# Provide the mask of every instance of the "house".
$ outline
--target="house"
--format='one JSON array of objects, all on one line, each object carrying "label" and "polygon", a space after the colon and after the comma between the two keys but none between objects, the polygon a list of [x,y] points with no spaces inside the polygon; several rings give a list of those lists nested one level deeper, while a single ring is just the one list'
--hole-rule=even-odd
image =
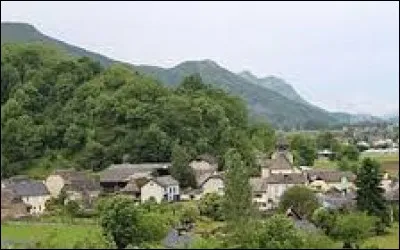
[{"label": "house", "polygon": [[270,208],[267,204],[268,200],[268,195],[267,190],[268,192],[268,187],[266,182],[265,179],[257,177],[253,177],[255,178],[250,178],[249,182],[252,189],[252,197],[253,203],[257,206],[260,211],[264,211]]},{"label": "house", "polygon": [[26,204],[22,201],[21,197],[16,196],[14,192],[11,190],[6,188],[2,188],[1,191],[1,221],[2,221],[9,218],[16,219],[30,215],[29,214],[30,206]]},{"label": "house", "polygon": [[97,198],[100,193],[100,183],[95,178],[91,177],[85,172],[81,172],[71,169],[64,170],[57,170],[47,177],[45,181],[45,184],[51,195],[51,197],[58,197],[63,190],[67,194],[66,200],[75,200],[84,201],[84,204],[88,205],[91,204],[94,199]]},{"label": "house", "polygon": [[331,157],[335,155],[335,153],[330,150],[326,149],[320,151],[319,152],[318,150],[317,155],[319,159],[327,160],[331,158]]},{"label": "house", "polygon": [[126,163],[122,164],[111,165],[108,169],[103,170],[100,174],[100,185],[103,191],[108,192],[116,192],[125,187],[132,178],[136,178],[135,175],[142,177],[144,176],[149,177],[168,174],[171,163],[153,163],[131,164]]},{"label": "house", "polygon": [[178,181],[170,176],[162,176],[160,177],[154,177],[149,179],[148,182],[141,187],[141,201],[144,202],[148,200],[152,197],[155,201],[159,203],[163,200],[172,201],[176,201],[180,199],[179,194],[180,194]]},{"label": "house", "polygon": [[200,183],[200,188],[202,191],[202,195],[204,195],[208,193],[216,193],[222,195],[224,194],[224,184],[223,173],[214,173],[210,174],[207,174],[200,177],[202,178],[197,181]]},{"label": "house", "polygon": [[[204,154],[197,156],[194,160],[189,163],[189,165],[193,170],[194,172],[196,177],[203,176],[201,175],[208,174],[212,174],[218,171],[218,162],[216,158],[208,154]],[[200,185],[200,183],[197,184]]]},{"label": "house", "polygon": [[336,187],[332,187],[324,193],[317,193],[316,195],[319,201],[322,203],[323,207],[331,209],[335,209],[348,208],[354,207],[356,203],[356,193],[353,188],[348,191],[339,189]]},{"label": "house", "polygon": [[391,184],[388,189],[385,193],[384,195],[386,200],[390,203],[398,204],[399,200],[399,182],[397,181]]},{"label": "house", "polygon": [[13,179],[3,188],[10,190],[14,194],[16,198],[20,199],[29,206],[29,214],[42,214],[45,210],[45,205],[46,201],[50,199],[50,193],[44,183],[40,181],[32,180],[28,178],[22,177],[24,178]]},{"label": "house", "polygon": [[286,216],[292,219],[296,228],[298,228],[298,229],[310,232],[314,232],[318,231],[317,227],[315,225],[304,218],[302,218],[291,206],[286,212]]},{"label": "house", "polygon": [[347,189],[355,187],[353,183],[356,179],[356,175],[349,171],[342,171],[326,169],[314,169],[305,171],[309,184],[310,188],[315,189],[313,190],[325,192],[331,188],[335,187],[340,190]]}]

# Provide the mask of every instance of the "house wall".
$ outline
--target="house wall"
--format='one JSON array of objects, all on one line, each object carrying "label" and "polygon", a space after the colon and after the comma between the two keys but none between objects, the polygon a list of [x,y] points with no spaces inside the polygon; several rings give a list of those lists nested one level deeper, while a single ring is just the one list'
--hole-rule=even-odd
[{"label": "house wall", "polygon": [[150,199],[150,197],[154,197],[157,202],[160,203],[164,197],[165,192],[164,188],[152,180],[151,180],[145,184],[141,189],[141,200],[142,202],[146,201]]},{"label": "house wall", "polygon": [[25,216],[29,214],[27,209],[26,205],[21,202],[22,203],[17,203],[13,204],[6,208],[1,208],[1,221],[5,220],[3,219],[14,218],[12,219],[19,218]]},{"label": "house wall", "polygon": [[165,189],[167,194],[167,200],[169,201],[173,201],[175,196],[175,195],[179,195],[180,193],[179,186],[177,185],[172,185],[174,186],[170,186]]},{"label": "house wall", "polygon": [[271,208],[271,204],[268,203],[268,197],[267,190],[263,191],[265,192],[255,192],[253,195],[253,203],[256,203],[257,206],[260,211],[264,211],[269,209]]},{"label": "house wall", "polygon": [[270,175],[270,169],[266,168],[262,168],[261,171],[261,178],[268,178]]},{"label": "house wall", "polygon": [[271,169],[271,174],[290,174],[295,172],[294,169]]},{"label": "house wall", "polygon": [[220,178],[210,178],[203,184],[202,188],[203,190],[203,195],[207,194],[208,193],[216,193],[222,195],[224,194],[224,183],[222,179]]},{"label": "house wall", "polygon": [[46,180],[44,184],[45,184],[51,195],[51,197],[57,198],[65,184],[63,179],[61,176],[57,175],[50,175]]},{"label": "house wall", "polygon": [[[285,191],[289,188],[294,186],[296,184],[268,184],[267,198],[267,202],[271,205],[269,205],[270,208],[275,207],[279,204],[280,198]],[[268,201],[269,200],[273,201],[272,202],[272,203]]]},{"label": "house wall", "polygon": [[43,195],[41,196],[23,196],[22,198],[23,202],[29,205],[31,205],[30,214],[42,214],[45,210],[45,202],[51,198],[51,195]]}]

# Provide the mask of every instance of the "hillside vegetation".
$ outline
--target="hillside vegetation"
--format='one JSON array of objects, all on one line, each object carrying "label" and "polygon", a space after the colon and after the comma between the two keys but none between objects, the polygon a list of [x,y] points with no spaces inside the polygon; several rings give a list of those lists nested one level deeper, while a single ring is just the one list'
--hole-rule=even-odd
[{"label": "hillside vegetation", "polygon": [[191,156],[206,153],[215,155],[220,159],[230,147],[237,148],[246,157],[248,165],[252,166],[253,154],[258,150],[266,152],[273,148],[274,132],[268,125],[260,123],[249,124],[248,111],[242,100],[204,83],[198,75],[188,77],[176,88],[167,88],[150,77],[141,74],[124,65],[116,64],[106,68],[86,57],[82,58],[71,57],[54,48],[39,44],[2,44],[1,49],[1,166],[3,177],[25,172],[33,168],[50,169],[56,167],[72,167],[95,170],[100,170],[112,163],[119,163],[124,159],[132,163],[145,162],[166,162],[171,160],[171,148],[177,144],[186,148]]},{"label": "hillside vegetation", "polygon": [[[139,65],[135,66],[126,64],[127,68],[134,68],[139,72],[151,75],[163,84],[176,86],[187,76],[193,74],[199,74],[208,83],[225,90],[229,93],[242,97],[247,103],[251,117],[257,117],[269,122],[277,128],[290,129],[294,128],[303,129],[316,129],[329,127],[341,123],[346,123],[359,120],[355,119],[353,115],[332,113],[317,107],[309,103],[305,100],[288,84],[281,79],[274,77],[268,77],[259,79],[250,74],[236,74],[220,66],[216,63],[210,60],[204,60],[202,61],[186,61],[172,68],[167,69],[153,66],[143,65]],[[108,67],[116,61],[106,57],[66,43],[50,37],[43,34],[31,25],[22,23],[11,23],[7,22],[1,24],[1,43],[19,43],[44,42],[53,45],[71,55],[79,57],[85,56],[93,59],[99,62],[103,66]]]}]

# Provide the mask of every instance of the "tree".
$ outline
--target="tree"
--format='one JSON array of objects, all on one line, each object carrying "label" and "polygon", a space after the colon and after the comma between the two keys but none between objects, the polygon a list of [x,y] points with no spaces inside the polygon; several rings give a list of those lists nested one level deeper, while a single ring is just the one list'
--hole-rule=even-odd
[{"label": "tree", "polygon": [[230,149],[226,154],[224,158],[226,167],[227,165],[226,173],[225,188],[223,206],[223,210],[227,220],[229,223],[233,223],[235,225],[240,225],[241,221],[246,221],[249,217],[251,213],[251,190],[249,182],[249,177],[246,166],[244,164],[241,155],[234,149]]},{"label": "tree", "polygon": [[335,239],[343,241],[344,245],[348,245],[351,246],[356,245],[356,247],[360,245],[367,237],[371,236],[371,232],[373,231],[375,222],[376,222],[376,218],[369,216],[365,213],[356,212],[356,213],[344,214],[338,217],[336,221],[334,229],[332,234]]},{"label": "tree", "polygon": [[196,207],[198,206],[190,205],[186,205],[188,206],[184,206],[181,215],[181,222],[185,224],[190,223],[194,223],[200,214],[199,209]]},{"label": "tree", "polygon": [[68,215],[71,215],[69,216],[73,217],[77,216],[80,211],[80,207],[78,203],[76,201],[72,200],[70,200],[70,202],[69,200],[65,206],[65,209]]},{"label": "tree", "polygon": [[108,237],[110,237],[119,249],[123,249],[129,244],[134,244],[139,245],[141,241],[140,237],[142,233],[138,227],[139,221],[139,215],[136,207],[132,200],[123,197],[115,196],[107,201],[104,205],[101,210],[100,219],[100,223],[104,233]]},{"label": "tree", "polygon": [[333,249],[336,247],[334,242],[331,238],[326,235],[319,233],[318,233],[301,232],[301,236],[303,240],[304,248],[307,249]]},{"label": "tree", "polygon": [[358,162],[352,162],[350,161],[346,158],[342,158],[342,159],[338,161],[337,165],[338,165],[339,170],[344,171],[352,171],[350,172],[356,173],[358,168]]},{"label": "tree", "polygon": [[342,157],[346,157],[348,159],[352,161],[358,161],[360,153],[356,146],[352,145],[346,145],[342,147],[342,153],[341,151]]},{"label": "tree", "polygon": [[295,134],[292,138],[290,142],[290,148],[295,152],[294,154],[295,158],[294,160],[296,165],[301,166],[313,166],[314,164],[314,160],[316,159],[317,155],[315,142],[312,138],[299,134]]},{"label": "tree", "polygon": [[182,188],[189,187],[191,187],[196,188],[197,184],[195,178],[194,171],[189,165],[191,158],[189,154],[187,152],[185,148],[177,144],[176,143],[173,147],[172,152],[172,161],[171,174],[174,178],[178,180]]},{"label": "tree", "polygon": [[377,225],[377,233],[381,233],[384,229],[390,222],[390,218],[388,206],[383,195],[385,190],[380,186],[382,178],[382,174],[380,171],[380,166],[378,162],[369,158],[365,158],[362,162],[361,166],[357,172],[357,178],[355,182],[357,189],[357,208],[361,211],[366,211],[369,215],[378,217],[380,219]]},{"label": "tree", "polygon": [[223,197],[215,193],[207,193],[206,195],[201,198],[199,205],[200,214],[208,217],[211,218],[216,221],[222,221],[224,216],[223,214],[222,207]]},{"label": "tree", "polygon": [[312,190],[306,187],[302,186],[293,186],[285,191],[281,197],[279,207],[281,211],[285,211],[289,208],[293,208],[299,215],[303,217],[310,218],[312,214],[320,205],[319,201]]},{"label": "tree", "polygon": [[283,249],[288,249],[301,248],[303,245],[303,241],[299,232],[294,226],[293,222],[288,218],[283,215],[277,214],[267,219],[262,223],[258,233],[258,248]]},{"label": "tree", "polygon": [[326,235],[331,235],[332,230],[334,229],[337,217],[337,213],[335,212],[321,207],[315,210],[312,216],[312,221],[315,225],[323,230]]}]

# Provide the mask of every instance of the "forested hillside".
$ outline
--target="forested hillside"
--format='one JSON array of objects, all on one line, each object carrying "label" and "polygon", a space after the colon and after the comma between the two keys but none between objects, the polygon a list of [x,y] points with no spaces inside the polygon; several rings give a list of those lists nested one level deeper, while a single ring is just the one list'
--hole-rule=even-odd
[{"label": "forested hillside", "polygon": [[[301,129],[313,129],[324,128],[341,123],[346,123],[353,120],[353,115],[347,114],[345,118],[341,115],[324,110],[309,103],[305,100],[294,90],[292,86],[286,83],[282,80],[274,77],[263,78],[259,79],[251,75],[243,78],[243,74],[236,74],[222,67],[216,63],[210,60],[204,60],[202,61],[187,61],[171,68],[163,68],[147,65],[141,65],[135,66],[127,64],[127,67],[134,68],[138,71],[152,76],[157,79],[163,84],[168,85],[176,85],[182,82],[183,78],[192,74],[200,74],[204,81],[217,87],[224,89],[229,93],[242,97],[245,101],[249,108],[249,115],[253,117],[259,117],[270,123],[277,128],[286,129],[290,129],[294,128]],[[44,42],[56,46],[71,55],[76,56],[86,56],[100,62],[102,66],[108,67],[116,61],[99,54],[91,52],[56,39],[43,34],[30,24],[6,22],[1,24],[1,43],[17,43]]]},{"label": "forested hillside", "polygon": [[236,147],[245,157],[248,165],[252,166],[253,155],[257,150],[268,151],[273,148],[274,132],[268,125],[258,123],[250,125],[246,106],[242,100],[204,83],[198,75],[186,77],[180,85],[173,89],[164,86],[152,78],[134,71],[129,67],[117,64],[105,69],[99,63],[87,58],[71,57],[49,46],[38,44],[1,44],[1,161],[2,177],[25,172],[31,169],[48,169],[66,167],[74,167],[82,169],[100,170],[112,163],[120,163],[123,158],[131,163],[144,162],[171,161],[171,151],[175,144],[182,146],[193,156],[204,153],[216,155],[220,160],[229,148]]}]

